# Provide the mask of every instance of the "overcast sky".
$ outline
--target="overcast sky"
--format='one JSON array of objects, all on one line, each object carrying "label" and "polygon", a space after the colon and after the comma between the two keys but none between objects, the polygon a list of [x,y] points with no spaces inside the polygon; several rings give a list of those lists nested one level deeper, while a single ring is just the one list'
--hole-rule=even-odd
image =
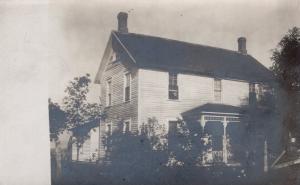
[{"label": "overcast sky", "polygon": [[[270,58],[271,54],[270,50],[275,47],[280,39],[287,30],[293,26],[299,26],[299,20],[300,4],[298,0],[255,0],[243,2],[235,0],[230,1],[152,1],[145,3],[145,1],[118,1],[108,3],[103,1],[93,2],[53,3],[49,10],[49,19],[50,47],[51,51],[49,65],[49,77],[50,97],[59,102],[64,94],[63,92],[67,82],[74,77],[88,73],[94,78],[110,34],[111,30],[116,29],[117,23],[116,15],[121,11],[129,12],[128,23],[129,32],[146,34],[206,45],[235,50],[237,49],[237,38],[244,35],[247,39],[247,52],[256,58],[268,68],[271,64]],[[98,90],[97,87],[92,87],[92,96],[97,97]]]},{"label": "overcast sky", "polygon": [[[1,107],[0,116],[1,120],[0,127],[0,159],[5,159],[0,161],[0,184],[45,185],[50,184],[49,133],[47,98],[51,97],[57,102],[61,102],[67,82],[77,76],[90,73],[94,79],[111,30],[117,28],[116,16],[120,10],[129,12],[128,24],[130,32],[146,34],[229,49],[237,50],[237,37],[246,36],[248,52],[255,57],[266,66],[270,66],[270,49],[274,48],[282,36],[293,26],[299,26],[300,0],[228,0],[224,1],[218,0],[202,1],[198,0],[162,1],[122,0],[112,2],[106,1],[72,1],[64,1],[53,0],[50,4],[45,0],[0,0],[0,77],[1,81],[0,101]],[[99,91],[94,85],[91,97],[97,97]]]}]

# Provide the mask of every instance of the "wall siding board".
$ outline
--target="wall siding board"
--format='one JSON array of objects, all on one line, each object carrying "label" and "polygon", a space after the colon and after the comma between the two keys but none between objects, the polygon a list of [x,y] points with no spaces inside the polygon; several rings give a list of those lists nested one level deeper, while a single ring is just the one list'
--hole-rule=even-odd
[{"label": "wall siding board", "polygon": [[239,106],[246,103],[246,104],[248,103],[249,93],[249,83],[245,82],[228,80],[222,80],[222,103],[231,105],[235,106]]},{"label": "wall siding board", "polygon": [[[131,62],[124,60],[121,61],[114,62],[112,63],[108,63],[106,69],[100,78],[104,79],[100,85],[101,90],[100,94],[101,94],[100,100],[103,105],[106,106],[106,80],[111,78],[112,86],[112,102],[111,106],[105,108],[105,117],[100,125],[99,140],[99,149],[98,154],[100,161],[98,162],[110,162],[108,161],[103,161],[107,153],[106,148],[103,142],[105,141],[107,133],[106,132],[106,124],[112,124],[113,131],[118,125],[122,121],[130,119],[131,121],[131,128],[132,132],[138,132],[138,70]],[[127,71],[131,73],[131,97],[129,102],[124,102],[124,76]]]},{"label": "wall siding board", "polygon": [[[216,103],[214,100],[214,78],[207,77],[188,74],[178,74],[179,100],[168,100],[168,72],[149,70],[143,69],[139,69],[140,87],[140,110],[141,122],[147,122],[147,118],[155,117],[161,123],[167,124],[165,123],[171,119],[181,118],[181,113],[207,103]],[[228,80],[222,80],[223,89],[222,90],[223,103],[230,105],[238,106],[241,105],[243,99],[247,98],[249,90],[248,83],[244,82]]]}]

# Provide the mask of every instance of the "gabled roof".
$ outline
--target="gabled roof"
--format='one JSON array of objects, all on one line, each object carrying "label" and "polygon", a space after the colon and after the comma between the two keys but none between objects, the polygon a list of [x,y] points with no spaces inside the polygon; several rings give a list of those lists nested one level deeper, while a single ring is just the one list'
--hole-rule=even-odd
[{"label": "gabled roof", "polygon": [[250,55],[244,54],[234,51],[214,47],[206,46],[173,40],[150,36],[132,33],[122,33],[113,31],[114,38],[126,49],[126,51],[138,66],[139,67],[144,68],[159,69],[169,71],[177,71],[189,73],[193,73],[220,78],[224,78],[258,82],[268,81],[273,79],[272,73],[254,58]]}]

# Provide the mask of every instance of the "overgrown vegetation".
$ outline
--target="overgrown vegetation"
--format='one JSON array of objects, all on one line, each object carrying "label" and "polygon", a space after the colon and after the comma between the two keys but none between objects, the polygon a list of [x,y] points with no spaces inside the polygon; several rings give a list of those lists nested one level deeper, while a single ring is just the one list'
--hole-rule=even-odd
[{"label": "overgrown vegetation", "polygon": [[277,46],[273,51],[271,59],[273,60],[273,64],[271,68],[275,75],[280,85],[277,92],[279,97],[278,99],[283,116],[283,124],[291,134],[293,138],[294,137],[300,138],[300,120],[299,116],[300,108],[300,29],[296,27],[292,27],[283,37],[280,41]]}]

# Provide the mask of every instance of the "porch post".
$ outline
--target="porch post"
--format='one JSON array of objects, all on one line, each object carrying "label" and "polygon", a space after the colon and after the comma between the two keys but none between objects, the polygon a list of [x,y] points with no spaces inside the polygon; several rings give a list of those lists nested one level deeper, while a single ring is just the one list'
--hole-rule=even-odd
[{"label": "porch post", "polygon": [[204,129],[206,122],[204,118],[204,115],[201,115],[201,118],[200,123],[202,128],[202,132],[204,132]]},{"label": "porch post", "polygon": [[227,160],[227,156],[228,158],[227,153],[227,132],[226,134],[227,126],[227,118],[228,117],[224,116],[223,126],[224,130],[223,141],[223,161],[226,165],[228,161]]}]

